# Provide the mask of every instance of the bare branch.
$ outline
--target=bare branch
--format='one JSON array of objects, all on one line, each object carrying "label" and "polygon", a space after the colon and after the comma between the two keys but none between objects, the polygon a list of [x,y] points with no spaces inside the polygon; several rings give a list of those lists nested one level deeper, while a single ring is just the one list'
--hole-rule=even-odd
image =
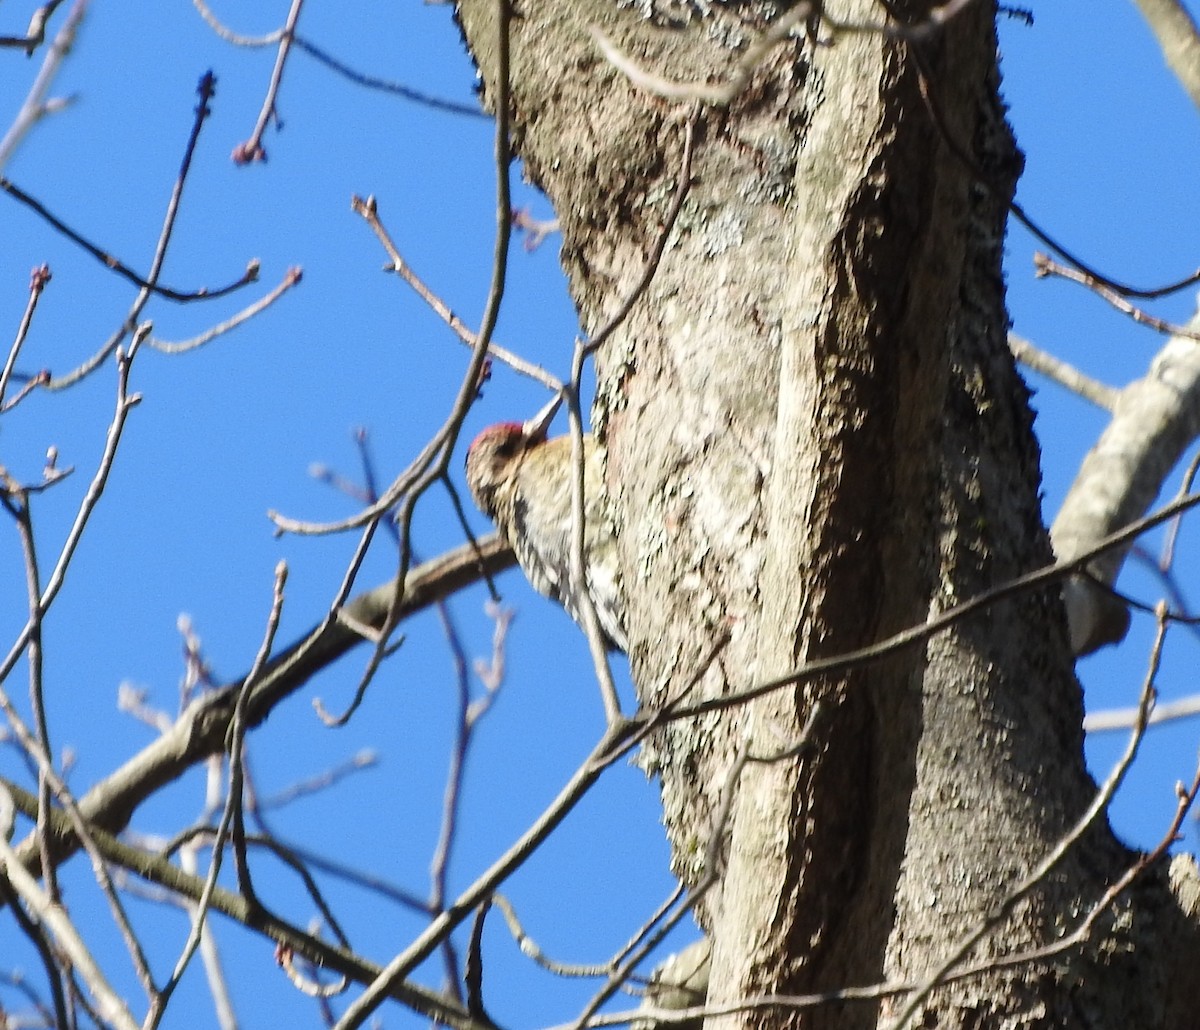
[{"label": "bare branch", "polygon": [[176,342],[161,340],[153,336],[149,337],[146,342],[152,348],[166,354],[177,355],[196,349],[231,331],[268,308],[302,280],[302,270],[296,266],[287,271],[284,277],[278,285],[262,297],[228,319],[189,339]]},{"label": "bare branch", "polygon": [[[260,114],[249,139],[235,147],[231,157],[237,165],[266,160],[267,154],[262,144],[262,138],[267,126],[273,117],[277,119],[277,97],[288,56],[295,37],[295,28],[304,0],[293,0],[285,24],[278,36],[278,51]],[[208,23],[214,26],[215,19]]]},{"label": "bare branch", "polygon": [[[211,908],[272,940],[291,947],[311,960],[359,982],[371,982],[378,974],[378,967],[350,952],[305,932],[267,912],[253,909],[247,901],[232,891],[217,886],[211,893]],[[132,846],[101,830],[95,830],[95,845],[106,860],[193,901],[198,901],[204,896],[205,884],[201,878],[187,873],[165,859]],[[475,1020],[457,1004],[424,987],[405,982],[391,985],[390,995],[420,1013],[433,1016],[447,1025],[462,1030],[494,1030],[493,1026]],[[9,792],[18,809],[29,816],[36,812],[36,797],[0,777],[0,789]],[[52,815],[57,836],[69,837],[72,832],[69,817],[56,809]]]},{"label": "bare branch", "polygon": [[818,676],[873,662],[924,640],[975,613],[986,610],[1003,599],[1058,583],[1099,556],[1111,551],[1125,548],[1140,535],[1200,505],[1200,493],[1193,493],[1171,502],[1145,518],[1139,519],[1107,537],[1073,559],[1063,559],[1010,580],[930,617],[925,623],[905,629],[873,644],[839,655],[813,660],[798,668],[745,690],[688,704],[673,701],[655,713],[641,712],[636,718],[649,724],[680,720],[739,705],[760,696],[814,679]]},{"label": "bare branch", "polygon": [[[157,273],[151,273],[144,277],[113,255],[77,232],[56,216],[42,203],[7,179],[0,178],[0,188],[36,213],[54,229],[120,276],[140,288],[167,299],[180,302],[217,299],[258,280],[259,264],[253,259],[239,278],[223,286],[215,288],[202,287],[191,292],[157,284]],[[208,112],[205,107],[196,109],[201,118]]]},{"label": "bare branch", "polygon": [[24,37],[0,36],[0,48],[20,48],[25,50],[27,56],[31,55],[44,40],[46,23],[63,0],[50,0],[35,10],[32,16]]},{"label": "bare branch", "polygon": [[1039,348],[1026,339],[1010,332],[1008,336],[1008,346],[1016,360],[1057,383],[1100,408],[1112,412],[1116,407],[1121,391],[1089,376],[1073,366],[1050,353]]},{"label": "bare branch", "polygon": [[[89,825],[111,832],[123,830],[138,805],[205,757],[222,752],[234,700],[242,682],[238,681],[198,698],[184,712],[169,731],[79,798],[79,809]],[[299,689],[311,676],[362,641],[360,637],[331,615],[298,642],[270,662],[250,700],[248,714],[249,725],[262,723],[274,706]],[[477,580],[485,567],[495,574],[516,563],[510,548],[493,535],[481,540],[477,549],[467,544],[412,570],[406,581],[400,613],[404,617],[431,605],[435,599]],[[386,618],[397,589],[391,582],[360,595],[346,606],[359,621],[378,625]],[[72,833],[55,835],[55,859],[61,861],[80,846]],[[37,850],[28,839],[18,849],[23,861],[36,868]]]},{"label": "bare branch", "polygon": [[[1056,554],[1065,561],[1077,557],[1115,529],[1132,521],[1149,508],[1187,447],[1200,435],[1200,349],[1193,340],[1174,336],[1159,350],[1145,376],[1123,388],[1114,407],[1112,420],[1083,461],[1050,530]],[[1096,586],[1076,576],[1064,588],[1072,646],[1078,655],[1122,638],[1127,624],[1124,608]],[[1111,550],[1087,564],[1088,571],[1103,585],[1114,585],[1129,549]],[[1188,323],[1190,330],[1200,330],[1200,314]]]},{"label": "bare branch", "polygon": [[486,120],[491,116],[477,107],[433,96],[407,86],[360,72],[340,61],[307,39],[296,35],[293,44],[322,64],[361,87],[391,94],[436,110],[458,115]]},{"label": "bare branch", "polygon": [[236,33],[220,22],[204,0],[193,0],[194,5],[201,16],[208,25],[220,38],[233,45],[249,48],[257,48],[277,44],[282,36],[283,30],[279,29],[260,37],[250,37]]},{"label": "bare branch", "polygon": [[1188,11],[1179,0],[1136,0],[1137,5],[1157,38],[1165,60],[1196,107],[1200,109],[1200,32]]},{"label": "bare branch", "polygon": [[126,1005],[110,985],[64,909],[41,890],[8,843],[14,816],[14,801],[10,793],[0,785],[0,867],[8,881],[41,922],[48,926],[58,946],[65,952],[75,969],[79,971],[93,996],[98,1012],[105,1021],[127,1030],[136,1030],[138,1025]]},{"label": "bare branch", "polygon": [[[68,388],[95,370],[120,344],[138,322],[145,306],[157,290],[159,277],[172,239],[184,188],[190,171],[199,133],[209,112],[208,103],[215,89],[215,77],[208,71],[201,78],[197,88],[199,102],[195,110],[195,116],[169,201],[149,271],[139,290],[121,326],[95,354],[74,370],[48,384],[48,389],[57,390]],[[212,297],[239,287],[254,280],[258,273],[258,261],[251,261],[243,278],[220,291],[200,291],[205,297]],[[172,299],[199,299],[188,296],[177,296]],[[96,254],[101,260],[105,260],[104,254]]]},{"label": "bare branch", "polygon": [[[44,264],[32,271],[30,283],[29,298],[6,362],[0,376],[0,410],[5,410],[4,396],[20,351],[23,345],[31,324],[33,316],[42,293],[52,278],[48,264]],[[20,398],[14,399],[13,404]]]},{"label": "bare branch", "polygon": [[[140,394],[128,394],[128,383],[131,366],[140,342],[146,333],[141,332],[135,338],[128,354],[118,353],[116,410],[107,432],[104,452],[54,567],[43,588],[39,609],[42,614],[50,608],[62,587],[67,569],[71,562],[84,532],[108,481],[128,416],[141,399]],[[31,618],[18,636],[9,653],[0,664],[0,683],[6,678],[20,657],[37,625],[37,619]]]},{"label": "bare branch", "polygon": [[1044,254],[1035,252],[1034,259],[1036,277],[1056,276],[1087,287],[1112,306],[1137,322],[1160,333],[1183,337],[1200,342],[1200,331],[1180,326],[1152,315],[1133,304],[1120,292],[1086,269],[1073,269],[1054,261]]},{"label": "bare branch", "polygon": [[[438,295],[426,285],[399,251],[387,230],[379,218],[376,200],[372,195],[364,199],[355,195],[351,202],[352,210],[365,220],[386,250],[391,261],[389,270],[400,276],[467,346],[473,349],[477,346],[478,338]],[[529,377],[555,391],[561,390],[562,384],[544,369],[496,343],[489,343],[487,351],[489,356],[501,361],[519,374]]]},{"label": "bare branch", "polygon": [[[65,103],[46,100],[50,87],[72,45],[87,8],[87,0],[76,0],[43,61],[42,66],[14,121],[0,143],[0,169],[4,168],[30,130],[46,115],[62,108]],[[19,45],[25,47],[27,54],[31,54],[44,38],[45,23],[62,0],[52,0],[35,11],[26,37],[7,44],[0,38],[0,45]]]},{"label": "bare branch", "polygon": [[[1129,729],[1136,725],[1140,711],[1139,707],[1117,709],[1110,709],[1087,713],[1084,718],[1083,727],[1086,733],[1098,733]],[[1167,722],[1193,717],[1200,714],[1200,694],[1193,694],[1175,701],[1157,703],[1150,715],[1147,723],[1152,726]]]}]

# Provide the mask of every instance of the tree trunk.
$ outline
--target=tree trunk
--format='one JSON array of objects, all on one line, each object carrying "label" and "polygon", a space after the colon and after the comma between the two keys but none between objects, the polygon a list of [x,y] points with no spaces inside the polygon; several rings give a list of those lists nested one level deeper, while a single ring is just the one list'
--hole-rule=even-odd
[{"label": "tree trunk", "polygon": [[[596,431],[606,447],[608,488],[621,551],[633,672],[643,706],[658,707],[681,694],[725,634],[729,638],[687,699],[723,699],[806,664],[866,646],[1051,560],[1038,505],[1038,458],[1026,393],[1007,349],[1001,258],[1005,217],[1019,162],[999,103],[992,5],[974,2],[923,44],[815,23],[767,52],[733,103],[700,114],[689,195],[659,269],[620,332],[597,353]],[[1095,796],[1082,760],[1081,703],[1056,590],[1021,594],[905,650],[667,725],[644,750],[645,766],[659,776],[676,872],[692,885],[702,880],[714,830],[724,833],[721,883],[705,896],[698,916],[714,942],[709,1004],[924,977],[1051,851]],[[712,3],[685,26],[663,29],[631,9],[595,0],[520,0],[512,28],[513,143],[562,219],[564,262],[585,329],[595,331],[640,279],[677,183],[686,112],[636,88],[603,57],[587,30],[597,28],[645,71],[667,80],[723,84],[777,11],[774,3]],[[913,1025],[948,1027],[1180,1027],[1191,1001],[1175,972],[1195,951],[1193,930],[1156,867],[1097,924],[1085,949],[960,980],[930,995]],[[1102,819],[973,953],[975,960],[1039,948],[1067,932],[1132,861]],[[750,1010],[708,1019],[711,1026],[873,1027],[904,1007],[905,995],[880,1002]],[[496,0],[459,0],[462,28],[488,85],[495,74]],[[885,9],[869,0],[848,0],[835,14],[844,23],[881,22]],[[715,820],[725,790],[733,802],[721,827]]]}]

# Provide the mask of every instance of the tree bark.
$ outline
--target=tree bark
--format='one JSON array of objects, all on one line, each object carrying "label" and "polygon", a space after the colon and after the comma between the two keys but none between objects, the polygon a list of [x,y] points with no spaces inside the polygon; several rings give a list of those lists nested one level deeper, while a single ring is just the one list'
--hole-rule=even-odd
[{"label": "tree bark", "polygon": [[[701,112],[689,195],[660,268],[620,331],[597,354],[596,432],[605,446],[610,507],[619,538],[634,679],[643,706],[659,707],[681,694],[724,633],[729,639],[687,699],[723,699],[804,665],[863,647],[1051,560],[1038,506],[1039,464],[1026,391],[1008,354],[1001,261],[1005,216],[1020,160],[1002,115],[991,4],[973,3],[926,42],[906,42],[877,31],[838,32],[822,21],[767,52],[733,103]],[[721,883],[704,898],[698,917],[713,941],[709,1004],[923,977],[1054,848],[1095,794],[1082,760],[1081,704],[1056,589],[1005,601],[918,646],[668,725],[644,749],[643,764],[660,778],[675,870],[688,884],[702,881],[714,831],[723,833]],[[641,276],[677,182],[685,112],[637,89],[602,57],[588,31],[596,27],[639,66],[662,79],[723,83],[778,11],[774,3],[714,3],[684,27],[664,31],[630,9],[594,0],[521,0],[512,33],[513,140],[531,178],[550,195],[563,225],[563,260],[585,330],[596,331]],[[1174,1027],[1190,1002],[1177,978],[1181,952],[1195,957],[1195,928],[1157,867],[1096,926],[1086,949],[961,980],[930,995],[913,1025],[949,1027]],[[1102,820],[976,950],[975,959],[1021,952],[1053,941],[1078,919],[1132,860]],[[719,1027],[865,1027],[888,1023],[905,998],[876,1003],[752,1009],[707,1021]],[[495,0],[459,0],[461,25],[487,85],[495,74]],[[869,0],[849,0],[835,14],[844,23],[882,22],[885,9]],[[733,791],[727,822],[714,824],[725,791]],[[901,16],[920,21],[924,9],[903,4]]]}]

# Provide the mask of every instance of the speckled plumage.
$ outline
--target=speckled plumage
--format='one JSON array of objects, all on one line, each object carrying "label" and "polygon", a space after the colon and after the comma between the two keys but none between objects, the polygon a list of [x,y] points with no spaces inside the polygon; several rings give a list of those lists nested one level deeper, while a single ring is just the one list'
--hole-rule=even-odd
[{"label": "speckled plumage", "polygon": [[[582,585],[574,582],[571,571],[571,443],[568,435],[547,439],[543,430],[515,423],[498,423],[480,432],[467,451],[466,480],[478,507],[489,516],[512,545],[518,561],[528,580],[539,592],[561,604],[576,622],[582,624],[579,605]],[[599,623],[609,645],[623,651],[627,649],[616,564],[615,542],[608,531],[601,506],[601,469],[591,436],[584,437],[585,556],[588,582]]]}]

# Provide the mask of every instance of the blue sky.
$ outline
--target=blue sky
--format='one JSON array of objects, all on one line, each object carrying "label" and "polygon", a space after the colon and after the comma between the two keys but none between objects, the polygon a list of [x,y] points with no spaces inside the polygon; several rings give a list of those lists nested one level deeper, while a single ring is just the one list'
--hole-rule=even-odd
[{"label": "blue sky", "polygon": [[[351,537],[275,539],[266,510],[317,520],[349,515],[355,504],[308,475],[315,461],[357,478],[352,429],[366,426],[381,479],[401,469],[445,416],[467,353],[399,280],[380,271],[386,257],[350,205],[351,194],[372,194],[403,254],[470,325],[479,322],[493,247],[491,125],[359,89],[298,52],[288,66],[279,103],[283,126],[267,131],[268,163],[236,168],[228,155],[250,132],[266,89],[275,49],[239,50],[217,39],[186,2],[142,9],[96,3],[55,91],[78,99],[35,131],[5,173],[76,228],[140,270],[147,267],[190,124],[198,77],[211,67],[219,80],[162,280],[186,289],[228,281],[258,257],[263,281],[230,299],[183,307],[156,299],[145,312],[162,338],[183,339],[228,316],[300,264],[305,280],[274,308],[233,334],[182,358],[142,353],[132,383],[142,394],[107,493],[47,626],[47,682],[55,746],[74,753],[71,783],[81,790],[150,740],[151,731],[114,708],[119,683],[146,688],[151,702],[173,712],[182,668],[176,618],[188,612],[219,678],[247,669],[262,635],[276,561],[292,569],[280,639],[295,637],[325,611],[355,544]],[[1002,22],[1005,94],[1027,165],[1019,196],[1029,213],[1103,271],[1144,284],[1178,278],[1196,266],[1192,236],[1198,221],[1196,112],[1168,73],[1133,5],[1060,0],[1035,6],[1036,25]],[[377,679],[360,714],[343,730],[323,728],[307,703],[315,695],[337,710],[350,699],[362,659],[331,669],[253,737],[250,757],[267,795],[371,748],[380,761],[336,788],[279,810],[273,821],[281,836],[362,864],[421,894],[437,829],[453,706],[451,657],[433,616],[407,623],[405,646]],[[514,573],[500,579],[505,601],[519,611],[508,641],[508,677],[471,757],[450,889],[464,886],[531,821],[588,751],[603,722],[582,636]],[[601,962],[671,889],[655,790],[636,769],[617,767],[508,889],[530,931],[551,954],[566,961]],[[29,269],[47,260],[53,272],[20,365],[63,373],[94,351],[122,320],[134,291],[5,196],[0,198],[0,323],[11,338],[25,304]],[[445,5],[371,3],[354,9],[312,2],[303,10],[300,33],[363,71],[472,104],[474,75]],[[40,546],[50,564],[98,459],[114,399],[111,366],[70,392],[35,396],[3,420],[0,462],[20,479],[36,479],[48,444],[78,473],[35,501]],[[1143,373],[1159,340],[1073,285],[1033,279],[1029,234],[1011,230],[1008,273],[1014,329],[1116,386]],[[551,242],[531,255],[516,248],[497,338],[566,377],[576,324]],[[1122,836],[1143,846],[1157,839],[1174,804],[1171,785],[1194,771],[1195,724],[1155,731],[1113,814]],[[498,1021],[528,1027],[569,1018],[587,992],[533,970],[494,920],[487,941]],[[269,944],[217,923],[237,1007],[247,1027],[313,1022],[313,1010],[273,968]],[[1044,455],[1046,512],[1050,518],[1104,421],[1100,413],[1031,374]],[[329,891],[358,948],[382,960],[404,945],[420,921],[336,882]],[[1144,670],[1148,621],[1138,617],[1128,644],[1080,663],[1090,706],[1132,704]],[[72,909],[104,945],[112,978],[135,999],[139,995],[80,861],[65,870]],[[544,396],[499,367],[465,430],[532,412]],[[202,810],[200,774],[138,815],[137,829],[169,834]],[[461,531],[436,490],[417,513],[414,544],[425,557],[461,542]],[[0,51],[0,124],[8,125],[41,60]],[[17,539],[0,533],[10,574],[0,590],[0,628],[10,641],[25,619]],[[468,655],[488,656],[491,632],[479,588],[452,602]],[[180,914],[132,901],[138,922],[172,960],[187,928]],[[1195,641],[1179,631],[1170,638],[1161,689],[1166,698],[1190,691]],[[222,13],[247,35],[275,29],[287,6],[246,2]],[[168,1027],[209,1020],[202,974],[195,965]],[[269,899],[301,920],[310,910],[291,879],[275,878]],[[365,588],[392,575],[395,555],[377,546],[359,582]],[[513,167],[517,203],[546,218],[551,209]],[[35,969],[7,922],[0,924],[0,954]],[[1088,744],[1101,774],[1125,740],[1116,736]],[[1177,321],[1192,314],[1188,292],[1154,308]],[[1184,584],[1197,578],[1191,532],[1181,538]],[[1152,602],[1160,589],[1136,574],[1123,585]],[[412,1015],[391,1009],[387,1025],[418,1025]],[[26,7],[4,6],[12,25],[23,24]],[[13,773],[15,752],[2,749],[0,768]],[[21,676],[9,690],[24,704]]]}]

